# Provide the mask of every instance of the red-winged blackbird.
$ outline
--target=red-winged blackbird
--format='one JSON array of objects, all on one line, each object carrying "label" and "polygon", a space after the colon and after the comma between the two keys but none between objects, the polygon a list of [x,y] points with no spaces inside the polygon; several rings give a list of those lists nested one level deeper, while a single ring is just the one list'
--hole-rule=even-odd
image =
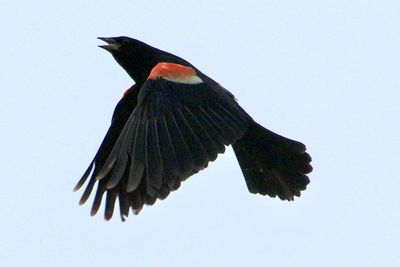
[{"label": "red-winged blackbird", "polygon": [[219,153],[224,153],[226,145],[232,145],[250,192],[279,198],[283,200],[293,200],[295,196],[300,196],[300,191],[305,190],[309,180],[306,174],[312,171],[311,158],[305,151],[305,145],[273,133],[255,122],[239,105],[231,93],[182,58],[150,46],[140,41],[126,37],[98,38],[108,44],[100,46],[111,53],[116,60],[136,83],[127,90],[115,109],[110,127],[96,155],[74,190],[78,190],[91,174],[89,181],[79,204],[85,203],[97,182],[97,189],[91,212],[94,216],[99,209],[103,195],[106,191],[105,217],[108,221],[113,215],[116,198],[119,198],[120,213],[123,222],[128,215],[130,207],[137,215],[144,204],[151,205],[158,199],[165,199],[171,191],[178,189],[182,181],[206,167],[210,161],[214,161]]}]

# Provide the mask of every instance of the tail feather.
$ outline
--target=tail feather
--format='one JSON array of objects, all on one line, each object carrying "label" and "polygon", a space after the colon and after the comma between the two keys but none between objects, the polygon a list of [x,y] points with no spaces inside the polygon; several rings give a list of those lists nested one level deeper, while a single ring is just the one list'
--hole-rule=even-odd
[{"label": "tail feather", "polygon": [[251,193],[257,193],[274,197],[278,196],[281,200],[294,200],[294,196],[300,196],[301,191],[305,190],[310,181],[306,174],[312,171],[310,155],[306,151],[305,145],[299,142],[281,136],[272,132],[253,121],[252,121],[243,136],[232,145],[242,171],[245,178],[248,189]]}]

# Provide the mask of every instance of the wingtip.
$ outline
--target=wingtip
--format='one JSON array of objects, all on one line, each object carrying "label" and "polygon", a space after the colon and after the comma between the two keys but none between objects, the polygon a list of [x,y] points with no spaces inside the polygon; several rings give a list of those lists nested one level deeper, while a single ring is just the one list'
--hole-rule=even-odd
[{"label": "wingtip", "polygon": [[142,208],[142,207],[137,209],[133,209],[134,216],[135,215],[139,215],[140,211],[141,213]]},{"label": "wingtip", "polygon": [[73,189],[73,192],[77,192],[81,187],[82,185],[78,183],[78,185],[77,183]]},{"label": "wingtip", "polygon": [[113,216],[113,212],[108,212],[106,211],[104,215],[104,219],[107,221],[110,221]]},{"label": "wingtip", "polygon": [[78,182],[73,189],[73,192],[75,192],[79,190],[83,185],[86,181],[89,176],[92,172],[93,166],[94,161],[92,161],[81,178]]},{"label": "wingtip", "polygon": [[93,208],[90,213],[90,216],[94,217],[97,213],[97,210],[93,210]]}]

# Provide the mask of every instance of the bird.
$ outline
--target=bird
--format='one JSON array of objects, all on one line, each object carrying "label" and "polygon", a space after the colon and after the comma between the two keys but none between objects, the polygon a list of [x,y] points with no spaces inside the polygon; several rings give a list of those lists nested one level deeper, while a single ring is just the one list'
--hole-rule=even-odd
[{"label": "bird", "polygon": [[89,198],[96,184],[97,186],[91,210],[92,217],[99,211],[104,194],[105,198],[104,218],[108,220],[112,219],[117,198],[119,203],[120,217],[123,222],[128,217],[130,210],[137,215],[145,205],[151,206],[158,200],[163,200],[173,191],[177,190],[186,179],[204,169],[231,145],[238,161],[249,192],[291,201],[300,196],[310,182],[308,175],[312,170],[311,157],[306,151],[306,146],[302,143],[279,135],[258,124],[240,105],[232,93],[187,61],[177,56],[149,45],[139,40],[124,36],[117,37],[97,37],[107,44],[98,46],[108,51],[133,80],[134,84],[126,91],[116,106],[111,120],[111,124],[95,156],[74,189],[75,192],[87,183],[79,203],[83,205]]}]

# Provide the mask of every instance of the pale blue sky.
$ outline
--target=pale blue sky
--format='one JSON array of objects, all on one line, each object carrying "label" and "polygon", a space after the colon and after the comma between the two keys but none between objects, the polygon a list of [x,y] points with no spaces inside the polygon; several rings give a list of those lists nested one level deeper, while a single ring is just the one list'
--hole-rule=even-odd
[{"label": "pale blue sky", "polygon": [[[395,1],[120,1],[70,1],[7,2],[1,4],[0,80],[1,176],[0,266],[300,266],[400,266],[399,248],[400,203],[398,195],[400,166],[399,90],[400,86],[400,3]],[[191,178],[165,200],[122,223],[117,216],[110,222],[104,221],[102,213],[95,217],[89,217],[90,205],[78,206],[81,193],[73,193],[72,188],[88,166],[107,130],[115,104],[132,81],[107,52],[96,47],[101,43],[95,37],[128,35],[183,57],[230,90],[257,121],[276,132],[304,142],[313,158],[314,172],[310,175],[311,183],[302,197],[290,203],[249,193],[231,148],[206,170]]]}]

